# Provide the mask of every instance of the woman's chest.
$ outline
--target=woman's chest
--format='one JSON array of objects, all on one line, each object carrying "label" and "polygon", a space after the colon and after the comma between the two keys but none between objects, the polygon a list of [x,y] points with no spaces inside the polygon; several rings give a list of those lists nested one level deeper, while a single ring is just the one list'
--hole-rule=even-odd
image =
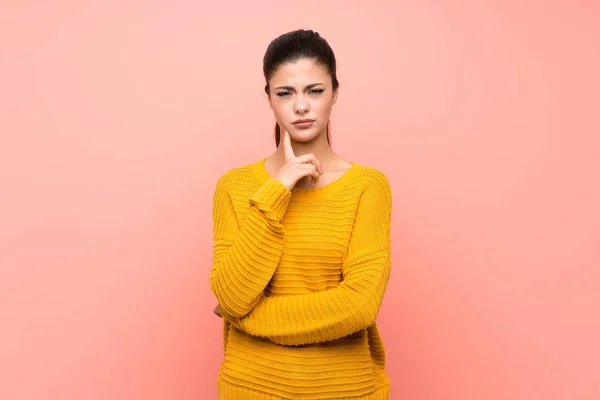
[{"label": "woman's chest", "polygon": [[278,266],[265,292],[268,295],[281,295],[302,294],[324,290],[335,287],[342,281],[342,267],[351,235],[354,218],[354,213],[350,210],[345,211],[335,207],[326,207],[328,205],[314,206],[298,203],[290,203],[282,220],[284,231],[284,246]]},{"label": "woman's chest", "polygon": [[[300,201],[292,195],[281,220],[283,228],[283,247],[277,268],[265,290],[266,296],[277,295],[290,295],[310,293],[335,287],[342,281],[342,266],[346,256],[355,219],[356,209],[354,198],[347,201],[332,201],[312,202]],[[240,226],[244,223],[240,220]]]}]

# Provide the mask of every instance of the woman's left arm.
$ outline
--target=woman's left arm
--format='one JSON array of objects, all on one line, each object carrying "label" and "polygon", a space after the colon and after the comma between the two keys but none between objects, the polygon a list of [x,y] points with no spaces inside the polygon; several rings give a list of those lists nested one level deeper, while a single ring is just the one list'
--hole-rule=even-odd
[{"label": "woman's left arm", "polygon": [[383,173],[379,171],[363,191],[358,207],[346,257],[342,266],[343,280],[337,287],[309,294],[263,297],[250,313],[241,318],[234,317],[221,310],[222,316],[238,328],[252,335],[265,337],[280,345],[299,345],[329,341],[343,337],[373,325],[380,308],[391,270],[391,189],[388,179]]}]

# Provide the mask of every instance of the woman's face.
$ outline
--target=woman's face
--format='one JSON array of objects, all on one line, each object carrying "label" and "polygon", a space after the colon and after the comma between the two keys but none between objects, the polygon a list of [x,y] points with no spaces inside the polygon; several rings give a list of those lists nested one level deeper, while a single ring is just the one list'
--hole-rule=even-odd
[{"label": "woman's face", "polygon": [[[278,123],[288,131],[293,140],[301,142],[308,142],[318,137],[321,133],[325,133],[330,116],[332,107],[337,102],[337,91],[333,91],[331,77],[321,65],[317,64],[311,59],[306,58],[293,63],[287,63],[279,66],[269,81],[270,87],[269,102]],[[293,122],[309,118],[313,122],[303,126]]]}]

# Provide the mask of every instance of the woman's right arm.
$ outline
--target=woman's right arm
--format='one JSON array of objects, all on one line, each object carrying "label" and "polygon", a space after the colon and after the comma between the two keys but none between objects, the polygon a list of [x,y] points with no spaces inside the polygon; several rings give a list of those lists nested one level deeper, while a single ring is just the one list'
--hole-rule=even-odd
[{"label": "woman's right arm", "polygon": [[264,295],[264,289],[273,276],[280,259],[284,245],[284,231],[281,221],[290,199],[291,191],[280,181],[271,177],[249,198],[249,211],[240,226],[238,222],[229,193],[228,185],[232,183],[223,176],[217,182],[213,198],[213,260],[210,276],[210,288],[217,298],[221,308],[234,317],[242,318],[252,310]]}]

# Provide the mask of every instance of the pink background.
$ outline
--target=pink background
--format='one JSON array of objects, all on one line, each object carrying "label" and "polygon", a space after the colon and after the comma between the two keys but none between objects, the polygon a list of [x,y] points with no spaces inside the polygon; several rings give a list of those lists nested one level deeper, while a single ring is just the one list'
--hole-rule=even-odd
[{"label": "pink background", "polygon": [[262,58],[268,42],[280,34],[298,28],[315,29],[329,41],[339,61],[340,96],[332,118],[332,144],[343,157],[383,169],[393,186],[393,271],[378,321],[386,345],[393,400],[598,399],[600,395],[600,218],[599,25],[600,6],[595,1],[391,1],[215,2],[181,1],[5,1],[0,2],[0,398],[8,400],[215,399],[217,374],[222,358],[221,320],[211,313],[216,301],[208,285],[212,246],[212,192],[216,179],[229,168],[256,160],[273,152],[273,118],[263,91]]}]

